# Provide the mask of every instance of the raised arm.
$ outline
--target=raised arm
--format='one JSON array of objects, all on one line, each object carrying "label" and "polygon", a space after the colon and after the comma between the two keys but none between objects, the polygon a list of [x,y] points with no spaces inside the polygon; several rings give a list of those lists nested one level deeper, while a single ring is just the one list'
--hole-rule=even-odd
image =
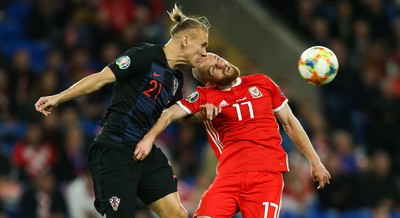
[{"label": "raised arm", "polygon": [[276,115],[283,126],[285,131],[294,143],[299,149],[306,157],[309,161],[311,166],[311,175],[314,181],[318,181],[319,185],[316,189],[323,189],[325,185],[331,183],[328,181],[332,178],[329,173],[321,162],[320,159],[312,145],[309,138],[296,117],[293,114],[288,104],[286,104],[283,108],[276,113]]},{"label": "raised arm", "polygon": [[36,102],[35,107],[38,112],[40,112],[46,116],[50,115],[53,108],[66,101],[85,95],[89,94],[96,91],[105,85],[113,82],[116,80],[115,76],[109,67],[105,67],[101,72],[95,73],[88,76],[84,78],[77,82],[67,89],[58,94],[47,96],[42,97]]}]

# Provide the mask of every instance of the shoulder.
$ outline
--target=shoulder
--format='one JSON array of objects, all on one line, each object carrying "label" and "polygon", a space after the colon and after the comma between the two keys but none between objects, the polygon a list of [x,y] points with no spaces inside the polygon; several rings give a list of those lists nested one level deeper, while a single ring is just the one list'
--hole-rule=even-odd
[{"label": "shoulder", "polygon": [[206,93],[210,93],[219,92],[219,90],[213,87],[209,86],[198,86],[196,89],[196,91],[206,94]]},{"label": "shoulder", "polygon": [[242,81],[247,82],[245,83],[252,82],[250,83],[255,82],[268,83],[273,80],[272,79],[266,75],[264,74],[254,74],[246,76],[241,76]]},{"label": "shoulder", "polygon": [[128,49],[125,53],[131,53],[129,54],[137,53],[144,54],[148,53],[151,54],[155,51],[160,50],[162,50],[162,46],[161,45],[157,45],[148,43],[137,43],[132,47]]},{"label": "shoulder", "polygon": [[244,82],[245,83],[249,85],[249,84],[253,84],[257,85],[257,84],[262,86],[269,87],[279,87],[277,83],[272,79],[268,76],[264,74],[254,74],[247,76],[243,76],[241,77]]},{"label": "shoulder", "polygon": [[218,90],[211,87],[205,86],[197,86],[195,90],[195,91],[192,92],[189,96],[193,98],[193,97],[197,97],[201,98],[213,95],[216,92],[214,91],[218,91]]},{"label": "shoulder", "polygon": [[137,43],[132,47],[127,50],[122,54],[120,58],[123,58],[128,59],[134,63],[139,63],[143,64],[147,63],[151,64],[154,60],[158,60],[163,63],[165,62],[163,47],[162,45],[158,45],[147,43]]}]

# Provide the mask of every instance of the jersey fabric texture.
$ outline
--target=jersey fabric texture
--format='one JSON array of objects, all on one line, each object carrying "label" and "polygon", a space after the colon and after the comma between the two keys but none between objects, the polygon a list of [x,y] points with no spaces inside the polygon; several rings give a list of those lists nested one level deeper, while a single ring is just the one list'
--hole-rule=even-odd
[{"label": "jersey fabric texture", "polygon": [[133,148],[136,143],[144,136],[155,123],[164,109],[182,98],[183,74],[177,69],[173,70],[169,66],[161,45],[155,45],[143,43],[128,50],[118,59],[109,65],[116,78],[113,91],[111,104],[107,111],[106,115],[99,124],[104,126],[100,134],[96,137],[96,141],[106,142],[116,142],[121,145]]},{"label": "jersey fabric texture", "polygon": [[104,118],[99,122],[103,127],[102,131],[97,135],[89,150],[89,166],[95,187],[95,206],[98,212],[108,217],[129,218],[134,217],[136,197],[137,196],[147,205],[169,194],[177,191],[177,180],[167,159],[160,149],[154,145],[148,156],[144,161],[136,162],[131,159],[136,145],[155,123],[164,109],[182,98],[183,74],[177,69],[170,69],[163,50],[163,45],[156,45],[141,43],[128,50],[108,66],[116,76],[111,103]]},{"label": "jersey fabric texture", "polygon": [[261,74],[255,74],[255,75],[239,77],[236,83],[233,87],[227,90],[220,90],[210,87],[198,87],[195,92],[178,102],[182,109],[191,114],[198,112],[200,105],[207,103],[213,103],[215,106],[222,105],[222,112],[211,121],[205,121],[205,124],[209,141],[218,159],[218,163],[217,170],[218,174],[237,172],[254,171],[259,171],[284,172],[288,171],[287,155],[281,144],[281,137],[279,133],[279,127],[275,117],[274,112],[278,111],[286,104],[288,100],[280,89],[268,76]]}]

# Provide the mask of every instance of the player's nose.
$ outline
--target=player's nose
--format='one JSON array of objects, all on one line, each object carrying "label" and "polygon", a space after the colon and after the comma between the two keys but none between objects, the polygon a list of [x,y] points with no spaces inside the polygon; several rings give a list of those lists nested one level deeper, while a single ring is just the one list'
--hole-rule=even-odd
[{"label": "player's nose", "polygon": [[207,53],[206,48],[202,48],[201,55],[202,57],[206,57],[207,55]]},{"label": "player's nose", "polygon": [[216,66],[217,66],[217,68],[221,69],[226,67],[227,64],[226,61],[222,60],[224,59],[218,58]]}]

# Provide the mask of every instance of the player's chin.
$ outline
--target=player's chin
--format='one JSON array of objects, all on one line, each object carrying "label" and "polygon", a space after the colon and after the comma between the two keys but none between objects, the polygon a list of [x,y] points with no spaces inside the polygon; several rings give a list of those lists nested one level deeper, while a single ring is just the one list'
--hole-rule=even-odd
[{"label": "player's chin", "polygon": [[233,79],[237,79],[235,78],[238,77],[238,71],[234,68],[230,67],[225,73],[226,76]]},{"label": "player's chin", "polygon": [[188,64],[191,68],[195,68],[198,64],[200,62],[196,59],[192,59],[194,60],[190,60],[188,63]]}]

